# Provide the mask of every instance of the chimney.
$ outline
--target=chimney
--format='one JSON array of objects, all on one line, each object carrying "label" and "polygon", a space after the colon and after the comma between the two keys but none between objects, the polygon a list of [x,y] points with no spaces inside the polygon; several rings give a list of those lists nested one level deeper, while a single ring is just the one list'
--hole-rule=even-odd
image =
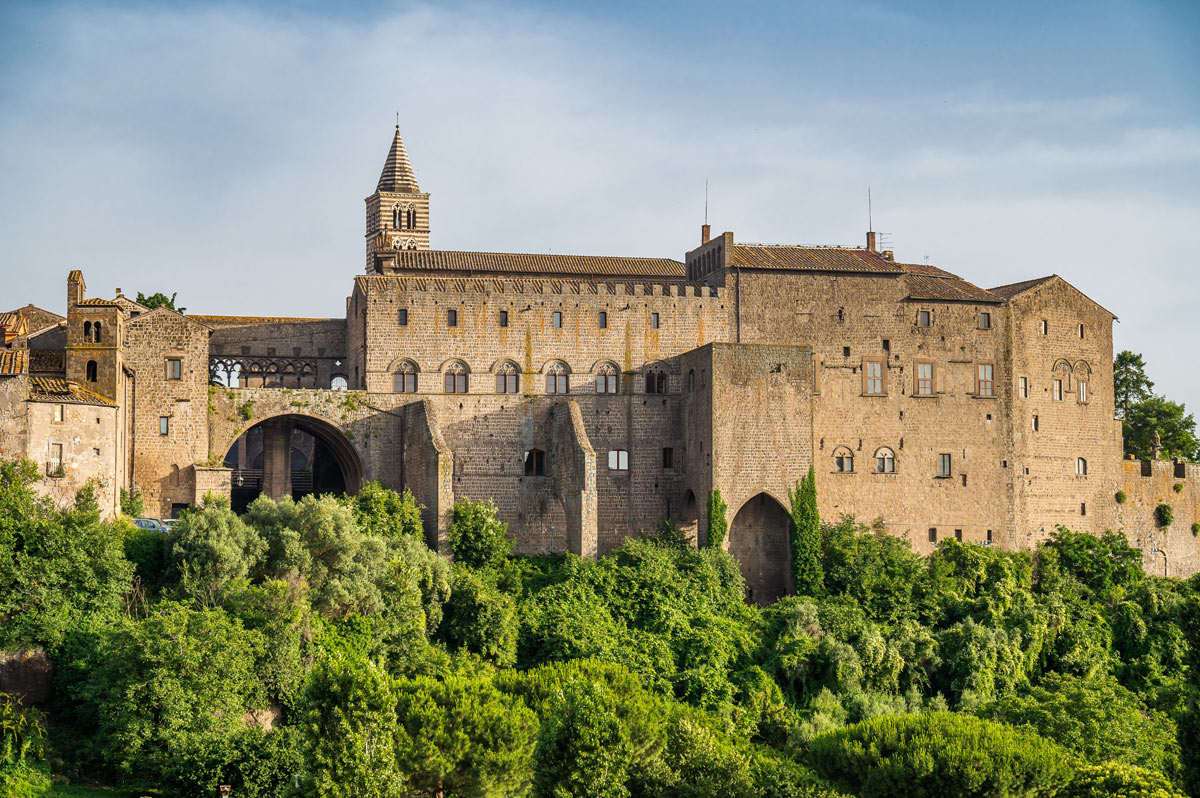
[{"label": "chimney", "polygon": [[706,244],[710,241],[711,229],[710,225],[706,223],[702,225],[701,234],[701,245]]},{"label": "chimney", "polygon": [[867,249],[872,252],[876,252],[876,233],[873,231],[868,231],[866,235],[867,239]]}]

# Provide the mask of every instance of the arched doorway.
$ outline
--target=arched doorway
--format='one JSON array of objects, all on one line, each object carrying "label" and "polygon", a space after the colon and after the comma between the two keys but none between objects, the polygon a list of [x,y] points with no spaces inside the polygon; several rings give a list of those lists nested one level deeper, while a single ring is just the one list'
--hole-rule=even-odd
[{"label": "arched doorway", "polygon": [[262,492],[277,500],[287,495],[297,499],[308,494],[338,494],[357,491],[365,480],[365,471],[357,452],[341,430],[329,423],[315,417],[293,414],[269,418],[257,423],[243,432],[226,453],[225,466],[233,469],[231,502],[235,511],[241,512]]},{"label": "arched doorway", "polygon": [[728,531],[726,550],[737,559],[748,589],[748,600],[760,604],[768,604],[787,594],[791,587],[788,533],[789,514],[773,496],[763,492],[748,500],[737,512]]},{"label": "arched doorway", "polygon": [[692,490],[688,489],[685,495],[679,521],[679,528],[689,542],[698,545],[698,508],[695,495]]}]

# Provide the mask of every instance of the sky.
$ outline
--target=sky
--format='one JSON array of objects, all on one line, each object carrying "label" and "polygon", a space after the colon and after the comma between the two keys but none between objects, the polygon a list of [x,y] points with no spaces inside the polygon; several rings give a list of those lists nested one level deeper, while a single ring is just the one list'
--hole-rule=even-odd
[{"label": "sky", "polygon": [[31,302],[63,313],[67,270],[81,268],[92,296],[164,291],[193,313],[341,317],[353,276],[364,270],[364,200],[374,189],[397,118],[421,187],[431,193],[432,246],[447,249],[675,257],[697,245],[708,183],[708,221],[742,241],[861,245],[870,219],[902,261],[935,264],[986,288],[1056,272],[1119,317],[1114,345],[1144,354],[1157,390],[1200,411],[1200,370],[1194,367],[1200,276],[1200,2],[909,2],[674,3],[660,2],[353,3],[3,2],[0,15],[0,311]]}]

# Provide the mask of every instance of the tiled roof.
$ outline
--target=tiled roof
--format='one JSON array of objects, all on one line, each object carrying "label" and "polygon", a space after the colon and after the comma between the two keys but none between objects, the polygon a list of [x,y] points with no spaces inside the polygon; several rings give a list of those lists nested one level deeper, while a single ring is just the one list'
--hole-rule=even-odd
[{"label": "tiled roof", "polygon": [[547,277],[617,277],[667,279],[685,278],[686,270],[682,262],[664,258],[650,258],[567,255],[499,253],[427,250],[408,250],[395,253],[397,272],[453,272],[471,274],[526,274]]},{"label": "tiled roof", "polygon": [[78,404],[87,404],[107,406],[116,406],[114,402],[100,395],[73,382],[55,378],[31,377],[30,382],[30,400]]},{"label": "tiled roof", "polygon": [[3,328],[3,339],[0,343],[4,343],[18,336],[26,334],[28,330],[28,326],[24,317],[14,311],[0,314],[0,328]]},{"label": "tiled roof", "polygon": [[11,311],[26,320],[30,331],[37,332],[42,330],[59,322],[65,321],[65,317],[31,304]]},{"label": "tiled roof", "polygon": [[92,298],[81,300],[78,304],[82,306],[97,306],[120,307],[118,304],[112,301],[101,298]]},{"label": "tiled roof", "polygon": [[809,271],[896,274],[904,273],[904,268],[900,265],[885,259],[879,254],[866,249],[838,247],[812,247],[770,244],[734,244],[729,251],[729,265],[750,268]]},{"label": "tiled roof", "polygon": [[958,278],[958,275],[952,273],[929,264],[916,264],[903,263],[899,264],[904,270],[911,274],[915,274],[935,277]]},{"label": "tiled roof", "polygon": [[381,192],[404,193],[414,194],[421,193],[397,126],[391,147],[377,186],[377,191]]},{"label": "tiled roof", "polygon": [[67,278],[68,282],[83,282],[82,270],[70,270]]},{"label": "tiled roof", "polygon": [[957,277],[936,277],[910,273],[905,278],[908,298],[995,303],[1002,303],[1002,298]]},{"label": "tiled roof", "polygon": [[290,323],[303,323],[337,321],[344,321],[340,319],[295,317],[264,317],[242,316],[202,315],[187,314],[187,318],[202,324],[210,326],[229,326],[263,324]]},{"label": "tiled roof", "polygon": [[987,289],[992,293],[998,295],[1006,299],[1010,299],[1026,291],[1036,287],[1054,278],[1055,275],[1047,276]]},{"label": "tiled roof", "polygon": [[65,368],[65,352],[61,350],[48,350],[30,349],[29,354],[29,369],[30,373],[62,372]]},{"label": "tiled roof", "polygon": [[25,373],[27,361],[26,354],[27,350],[22,349],[0,349],[0,375],[11,376]]}]

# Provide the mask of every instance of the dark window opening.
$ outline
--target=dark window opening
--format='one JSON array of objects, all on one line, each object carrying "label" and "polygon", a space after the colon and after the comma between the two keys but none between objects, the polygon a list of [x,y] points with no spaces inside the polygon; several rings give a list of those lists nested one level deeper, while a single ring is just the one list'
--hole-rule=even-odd
[{"label": "dark window opening", "polygon": [[961,529],[955,529],[954,531],[955,539],[960,542],[963,540],[963,533]]},{"label": "dark window opening", "polygon": [[667,392],[666,383],[666,376],[664,372],[658,369],[647,372],[646,377],[646,393],[651,394],[663,394]]},{"label": "dark window opening", "polygon": [[951,477],[951,455],[947,453],[943,453],[939,454],[938,467],[938,477]]},{"label": "dark window opening", "polygon": [[601,329],[606,329],[608,325],[607,312],[601,311],[598,315],[598,327]]},{"label": "dark window opening", "polygon": [[655,329],[659,329],[660,325],[659,315],[656,311],[655,313],[651,313],[650,324],[651,328]]},{"label": "dark window opening", "polygon": [[98,369],[97,362],[93,360],[89,360],[86,365],[86,381],[91,382],[96,382],[98,379]]},{"label": "dark window opening", "polygon": [[457,326],[457,311],[453,309],[449,309],[447,312],[447,324],[449,327],[453,327]]},{"label": "dark window opening", "polygon": [[509,320],[508,311],[503,310],[499,312],[499,327],[509,327]]},{"label": "dark window opening", "polygon": [[524,467],[524,472],[526,476],[545,476],[545,454],[542,450],[536,449],[532,449],[525,452]]},{"label": "dark window opening", "polygon": [[671,469],[674,467],[673,456],[673,448],[669,447],[665,447],[663,450],[663,469]]},{"label": "dark window opening", "polygon": [[937,528],[929,528],[928,533],[928,541],[932,543],[937,543]]},{"label": "dark window opening", "polygon": [[552,315],[552,326],[556,329],[560,329],[562,326],[562,313],[559,311],[554,311]]},{"label": "dark window opening", "polygon": [[408,326],[408,309],[404,308],[399,310],[398,315],[398,322],[400,326]]}]

